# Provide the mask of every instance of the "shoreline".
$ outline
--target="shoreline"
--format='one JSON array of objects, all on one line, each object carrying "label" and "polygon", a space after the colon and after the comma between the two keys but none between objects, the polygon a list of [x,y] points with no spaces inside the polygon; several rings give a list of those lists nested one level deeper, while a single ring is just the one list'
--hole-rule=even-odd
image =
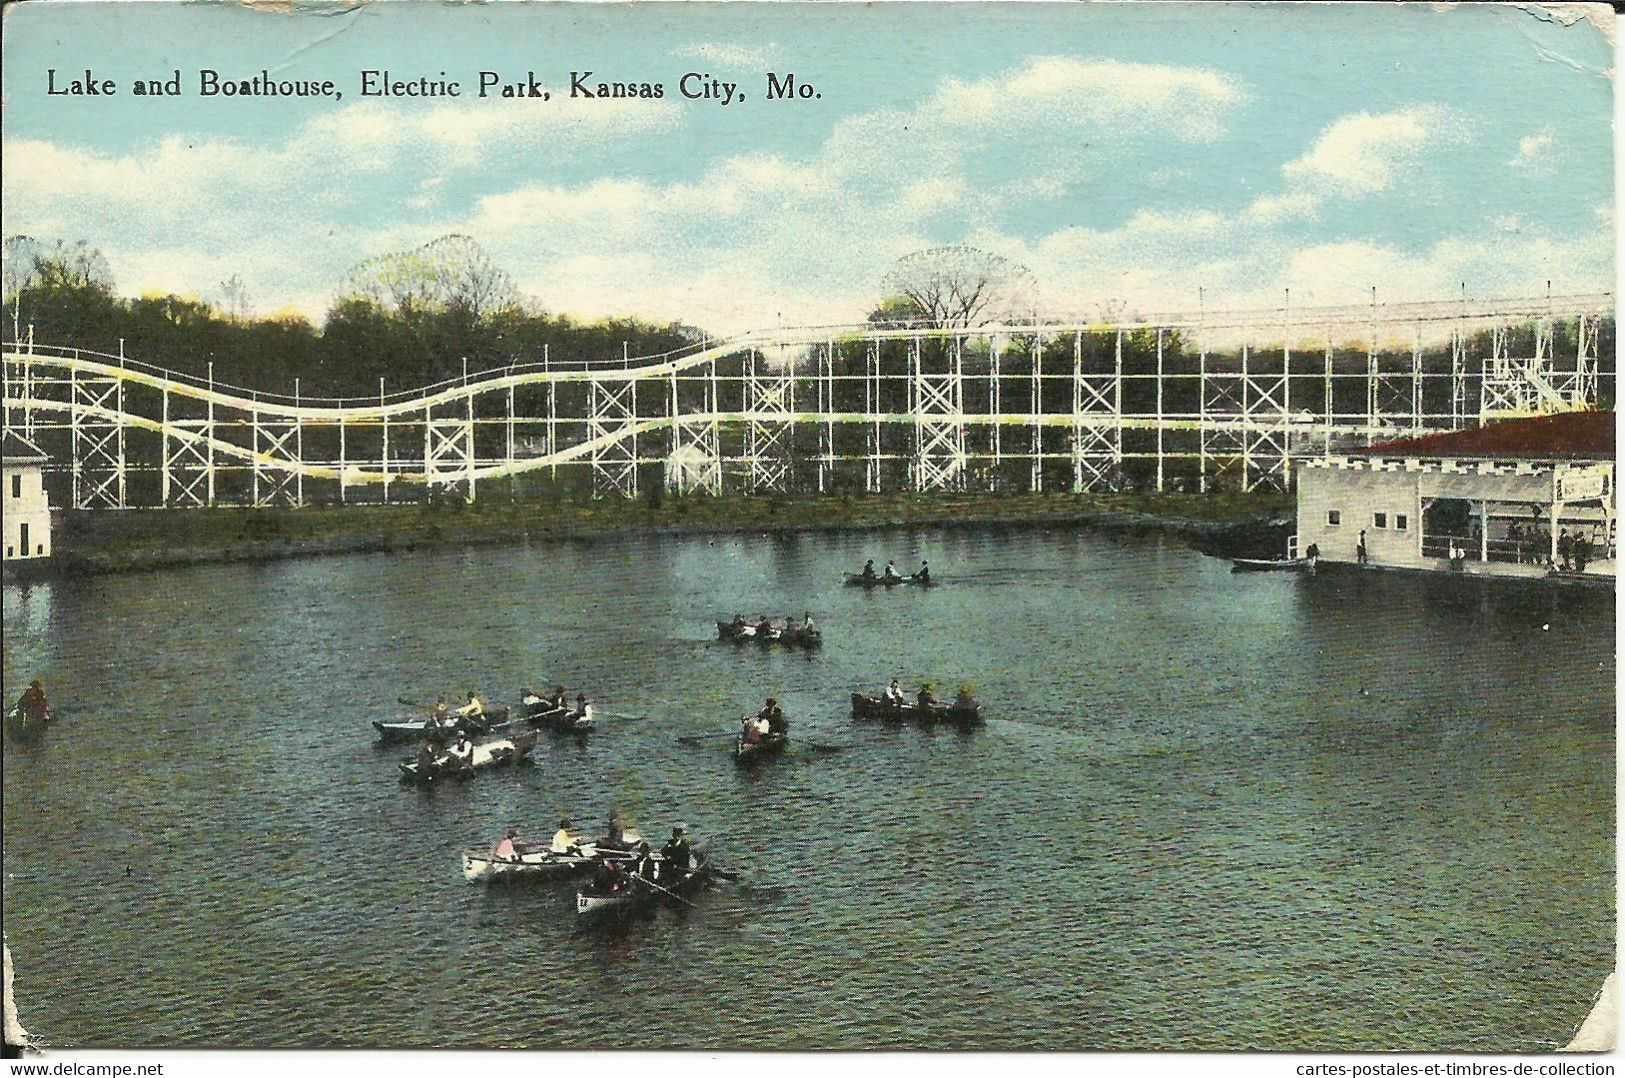
[{"label": "shoreline", "polygon": [[1124,534],[1162,534],[1183,540],[1199,551],[1217,556],[1277,556],[1293,525],[1288,495],[1029,495],[957,494],[943,495],[752,497],[625,502],[547,503],[523,500],[439,506],[338,506],[271,509],[113,510],[53,513],[54,553],[45,565],[6,566],[7,581],[151,571],[201,565],[266,562],[361,553],[391,553],[517,546],[557,541],[576,542],[613,536],[776,535],[882,531],[914,527],[1027,529],[1072,528]]}]

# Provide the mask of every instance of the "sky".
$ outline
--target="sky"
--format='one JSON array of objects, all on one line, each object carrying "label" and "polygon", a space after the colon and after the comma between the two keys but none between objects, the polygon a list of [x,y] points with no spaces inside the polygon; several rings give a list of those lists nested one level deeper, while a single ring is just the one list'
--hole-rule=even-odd
[{"label": "sky", "polygon": [[[240,275],[255,313],[295,310],[319,321],[351,266],[452,233],[471,235],[539,307],[584,317],[630,315],[723,331],[858,321],[886,294],[885,277],[898,258],[924,248],[966,243],[1026,266],[1036,284],[1035,307],[1051,316],[1195,309],[1280,306],[1366,302],[1476,297],[1603,291],[1613,289],[1612,43],[1598,25],[1505,6],[1090,4],[374,4],[266,10],[157,3],[8,4],[4,37],[3,232],[87,242],[105,252],[121,295],[174,292],[218,300],[224,279]],[[227,79],[332,80],[342,98],[201,97],[203,68]],[[462,98],[363,98],[361,71],[388,69],[392,79],[456,79]],[[589,72],[587,82],[659,82],[659,100],[570,98],[571,72]],[[476,98],[480,70],[546,87],[549,100]],[[680,79],[688,72],[735,84],[744,101],[684,98]],[[767,101],[767,72],[811,86],[815,97]],[[167,79],[180,70],[181,96],[134,97],[132,79]],[[118,84],[114,96],[56,94],[86,72]]]}]

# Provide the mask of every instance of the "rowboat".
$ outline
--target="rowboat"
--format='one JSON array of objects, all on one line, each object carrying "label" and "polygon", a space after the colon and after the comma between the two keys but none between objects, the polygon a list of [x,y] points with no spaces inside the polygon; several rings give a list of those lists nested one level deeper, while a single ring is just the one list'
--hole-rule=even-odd
[{"label": "rowboat", "polygon": [[20,741],[42,736],[52,720],[52,711],[47,707],[41,717],[30,718],[22,707],[15,706],[6,714],[5,729],[14,738]]},{"label": "rowboat", "polygon": [[883,576],[866,578],[860,574],[847,574],[845,580],[846,586],[855,586],[870,589],[878,587],[890,588],[901,585],[924,587],[934,587],[941,583],[932,577],[921,578],[917,575],[904,576]]},{"label": "rowboat", "polygon": [[[635,874],[628,874],[618,889],[612,892],[605,892],[597,886],[578,892],[576,898],[576,911],[578,915],[603,914],[618,911],[624,912],[649,906],[669,898],[681,898],[699,888],[707,879],[707,863],[701,855],[692,866],[675,879],[669,881],[659,878],[666,875],[665,871],[660,872],[654,884]],[[664,870],[665,862],[657,854],[654,859]]]},{"label": "rowboat", "polygon": [[540,704],[526,708],[525,721],[531,725],[562,733],[585,733],[594,727],[594,718],[589,714],[567,707],[552,707],[544,701]]},{"label": "rowboat", "polygon": [[736,738],[734,754],[735,760],[740,762],[782,754],[788,743],[788,735],[770,733],[762,736],[761,741],[751,742],[746,740],[743,733]]},{"label": "rowboat", "polygon": [[[628,861],[635,857],[630,851],[617,848],[599,848],[593,838],[582,838],[571,852],[557,853],[548,846],[537,849],[522,849],[512,858],[497,858],[488,847],[474,847],[463,851],[462,860],[465,879],[471,882],[483,880],[490,882],[526,878],[558,879],[582,873],[609,860]],[[642,839],[635,831],[629,830],[623,835],[629,845],[634,845]]]},{"label": "rowboat", "polygon": [[797,628],[791,629],[771,625],[765,633],[758,625],[740,625],[720,620],[716,622],[720,640],[735,642],[754,641],[760,643],[781,643],[789,646],[816,647],[823,645],[822,633],[816,629]]},{"label": "rowboat", "polygon": [[531,732],[508,739],[495,740],[474,746],[470,764],[465,768],[454,768],[445,756],[436,757],[435,762],[427,771],[421,771],[414,759],[399,764],[404,779],[416,782],[431,782],[441,777],[465,777],[478,770],[515,763],[527,757],[536,744],[537,734]]},{"label": "rowboat", "polygon": [[441,721],[431,731],[428,719],[405,719],[388,722],[374,720],[372,724],[384,742],[419,742],[426,740],[443,743],[453,738],[460,728],[472,734],[507,733],[514,725],[509,718],[509,709],[503,705],[488,710],[481,719],[453,715]]},{"label": "rowboat", "polygon": [[1267,559],[1232,558],[1232,572],[1289,571],[1287,572],[1314,571],[1318,559],[1305,557],[1299,558]]},{"label": "rowboat", "polygon": [[855,717],[926,723],[949,722],[967,724],[981,721],[979,705],[973,704],[968,707],[948,703],[934,704],[923,707],[917,703],[893,704],[884,698],[852,693],[851,699],[852,712]]},{"label": "rowboat", "polygon": [[887,576],[865,577],[861,574],[847,574],[845,580],[846,586],[856,586],[871,589],[877,587],[884,587],[889,588],[909,582],[910,578],[898,576]]}]

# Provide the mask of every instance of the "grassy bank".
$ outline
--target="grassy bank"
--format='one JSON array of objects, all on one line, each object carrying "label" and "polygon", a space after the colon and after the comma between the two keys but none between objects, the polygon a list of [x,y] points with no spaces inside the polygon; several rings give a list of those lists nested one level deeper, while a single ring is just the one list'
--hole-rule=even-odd
[{"label": "grassy bank", "polygon": [[1230,554],[1281,543],[1280,521],[1292,513],[1292,497],[1278,494],[1100,494],[976,494],[863,496],[706,497],[570,502],[482,499],[474,504],[320,507],[269,509],[146,510],[60,513],[54,524],[55,572],[100,573],[227,561],[248,561],[368,551],[398,551],[538,542],[619,534],[866,530],[910,525],[1063,526],[1166,532]]}]

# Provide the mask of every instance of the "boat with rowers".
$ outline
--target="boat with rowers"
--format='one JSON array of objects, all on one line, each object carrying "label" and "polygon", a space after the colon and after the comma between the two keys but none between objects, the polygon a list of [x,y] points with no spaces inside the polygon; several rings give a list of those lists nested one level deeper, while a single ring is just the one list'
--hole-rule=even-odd
[{"label": "boat with rowers", "polygon": [[582,874],[608,861],[630,862],[637,856],[633,849],[644,840],[634,828],[624,830],[618,843],[607,838],[594,838],[573,830],[569,817],[560,821],[560,829],[548,844],[519,842],[513,828],[494,849],[482,846],[466,849],[462,855],[463,873],[466,880],[494,882],[521,879],[558,879]]},{"label": "boat with rowers", "polygon": [[786,618],[782,626],[764,618],[754,623],[747,622],[737,614],[732,622],[720,620],[716,622],[719,640],[741,642],[751,641],[764,644],[776,643],[794,647],[812,648],[821,646],[823,642],[822,632],[814,627],[810,615],[800,624],[792,617]]},{"label": "boat with rowers", "polygon": [[525,690],[520,703],[524,720],[531,725],[555,732],[583,734],[592,730],[596,724],[593,707],[584,694],[578,694],[575,707],[570,707],[563,686],[558,686],[552,695],[544,697],[532,690]]},{"label": "boat with rowers", "polygon": [[929,588],[937,586],[938,582],[931,575],[928,563],[922,562],[920,570],[908,576],[897,574],[892,563],[888,563],[883,573],[875,573],[872,559],[865,564],[862,572],[845,575],[845,585],[870,589],[878,587],[887,588],[903,585]]},{"label": "boat with rowers", "polygon": [[648,852],[646,843],[643,851],[627,868],[620,862],[606,862],[599,875],[589,887],[576,893],[576,912],[578,916],[628,912],[672,900],[687,903],[687,897],[701,889],[711,877],[706,855],[697,853],[687,867],[678,867],[665,856]]},{"label": "boat with rowers", "polygon": [[734,757],[737,762],[781,754],[788,745],[789,723],[776,699],[769,696],[764,706],[757,714],[745,716],[741,721],[741,733],[735,738]]},{"label": "boat with rowers", "polygon": [[1317,568],[1320,552],[1317,544],[1311,544],[1302,556],[1266,559],[1234,557],[1230,559],[1232,564],[1232,572],[1264,572],[1277,571],[1314,573]]},{"label": "boat with rowers", "polygon": [[435,753],[432,745],[426,742],[417,757],[403,762],[399,765],[403,780],[421,783],[430,783],[442,778],[466,778],[476,771],[516,763],[528,757],[539,736],[534,731],[513,737],[494,740],[475,745],[461,737],[443,753]]},{"label": "boat with rowers", "polygon": [[433,714],[421,719],[403,719],[392,721],[373,720],[372,725],[385,743],[432,741],[440,745],[455,738],[460,731],[472,736],[507,733],[516,725],[510,718],[510,709],[504,705],[487,710],[481,716],[463,716],[450,712],[443,715]]},{"label": "boat with rowers", "polygon": [[967,725],[982,722],[979,704],[975,699],[970,686],[962,686],[953,701],[947,703],[936,701],[928,688],[922,688],[916,700],[911,702],[904,696],[898,682],[894,681],[884,695],[872,696],[854,692],[850,698],[853,717],[928,724],[947,722]]}]

